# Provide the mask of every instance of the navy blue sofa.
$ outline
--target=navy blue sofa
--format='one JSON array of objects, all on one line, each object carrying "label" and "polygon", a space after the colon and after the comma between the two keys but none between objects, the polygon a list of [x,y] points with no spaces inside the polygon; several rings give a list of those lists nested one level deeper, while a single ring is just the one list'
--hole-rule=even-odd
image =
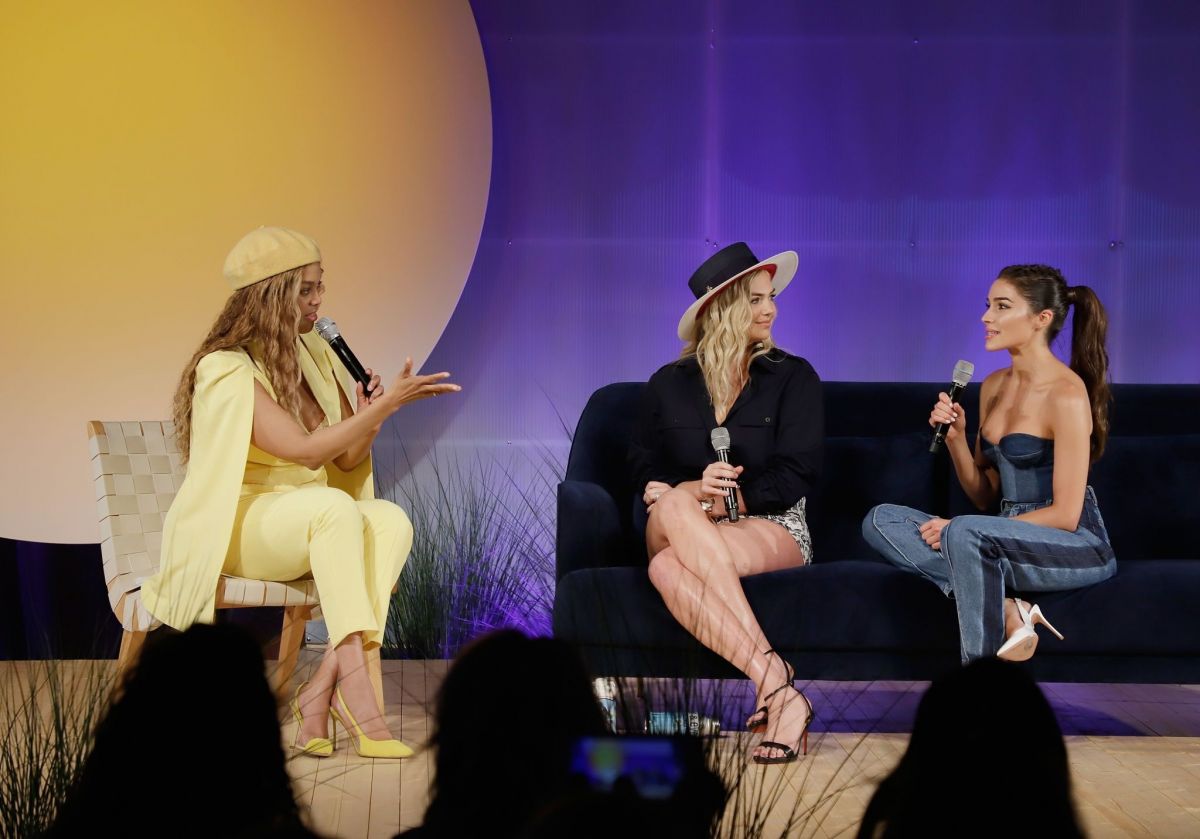
[{"label": "navy blue sofa", "polygon": [[[886,564],[862,541],[860,525],[866,510],[880,502],[900,503],[949,516],[975,511],[957,485],[948,456],[928,454],[930,431],[922,422],[943,384],[827,382],[823,385],[827,413],[824,475],[808,509],[816,562],[809,566],[745,578],[743,588],[769,639],[795,665],[798,679],[929,680],[959,662],[954,604],[929,583]],[[1062,643],[1045,634],[1029,669],[1036,678],[1048,681],[1200,683],[1200,385],[1115,385],[1109,447],[1090,475],[1120,564],[1115,578],[1083,590],[1039,594],[1036,599],[1066,637]],[[553,621],[555,635],[576,645],[599,675],[734,677],[734,669],[695,641],[673,620],[647,579],[639,495],[631,484],[626,455],[643,383],[618,383],[596,390],[584,410],[574,436],[565,480],[558,487],[557,574]],[[970,387],[963,399],[970,420],[977,418],[978,385]]]}]

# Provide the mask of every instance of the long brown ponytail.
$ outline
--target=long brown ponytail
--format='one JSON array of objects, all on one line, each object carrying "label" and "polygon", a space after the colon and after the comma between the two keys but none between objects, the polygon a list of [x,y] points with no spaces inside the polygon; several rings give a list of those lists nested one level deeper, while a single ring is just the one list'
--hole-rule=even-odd
[{"label": "long brown ponytail", "polygon": [[1053,342],[1064,325],[1068,307],[1073,306],[1072,333],[1070,367],[1085,383],[1091,407],[1092,427],[1090,446],[1091,461],[1095,462],[1103,454],[1109,430],[1108,414],[1111,394],[1108,378],[1109,359],[1105,344],[1108,325],[1106,310],[1093,290],[1086,285],[1068,286],[1061,272],[1052,267],[1041,265],[1015,265],[1003,268],[998,277],[1013,283],[1034,312],[1051,310],[1055,316],[1047,331],[1047,343]]}]

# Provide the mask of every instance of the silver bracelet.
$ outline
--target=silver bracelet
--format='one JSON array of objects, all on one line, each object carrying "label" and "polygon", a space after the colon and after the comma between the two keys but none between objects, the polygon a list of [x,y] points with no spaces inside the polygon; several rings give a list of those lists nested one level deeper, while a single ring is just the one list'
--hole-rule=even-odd
[{"label": "silver bracelet", "polygon": [[709,498],[705,498],[699,502],[702,510],[706,513],[710,513],[714,507],[714,503],[713,499]]}]

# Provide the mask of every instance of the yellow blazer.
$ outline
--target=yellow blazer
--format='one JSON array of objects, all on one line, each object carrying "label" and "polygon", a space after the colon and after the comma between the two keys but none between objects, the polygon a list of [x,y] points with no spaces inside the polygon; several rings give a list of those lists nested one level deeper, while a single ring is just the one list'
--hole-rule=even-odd
[{"label": "yellow blazer", "polygon": [[[198,362],[193,397],[189,464],[186,477],[164,520],[161,559],[158,572],[142,584],[141,597],[148,611],[164,623],[182,631],[195,622],[212,623],[215,613],[216,588],[229,547],[240,495],[269,489],[261,485],[242,486],[249,464],[285,467],[291,465],[307,476],[304,482],[319,482],[342,490],[358,501],[374,497],[371,456],[349,473],[330,463],[315,472],[267,455],[251,445],[255,380],[274,398],[278,398],[270,382],[250,354],[240,349],[212,352]],[[341,419],[339,386],[352,406],[355,402],[355,382],[327,344],[313,332],[297,337],[297,353],[303,375],[330,423]]]}]

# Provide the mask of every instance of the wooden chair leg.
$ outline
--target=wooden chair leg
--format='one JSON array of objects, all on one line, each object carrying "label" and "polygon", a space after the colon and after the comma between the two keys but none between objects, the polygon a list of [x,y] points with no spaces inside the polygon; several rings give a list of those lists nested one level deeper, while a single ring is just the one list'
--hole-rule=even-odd
[{"label": "wooden chair leg", "polygon": [[128,667],[136,661],[147,635],[147,631],[133,631],[125,630],[123,633],[117,661],[117,677],[120,678]]},{"label": "wooden chair leg", "polygon": [[380,647],[376,646],[364,651],[368,675],[375,693],[379,708],[387,713],[384,703],[382,681],[382,672],[380,652]]},{"label": "wooden chair leg", "polygon": [[275,692],[282,696],[289,692],[289,685],[297,664],[299,652],[304,642],[306,623],[313,610],[313,606],[285,606],[279,645],[279,657],[273,680]]}]

